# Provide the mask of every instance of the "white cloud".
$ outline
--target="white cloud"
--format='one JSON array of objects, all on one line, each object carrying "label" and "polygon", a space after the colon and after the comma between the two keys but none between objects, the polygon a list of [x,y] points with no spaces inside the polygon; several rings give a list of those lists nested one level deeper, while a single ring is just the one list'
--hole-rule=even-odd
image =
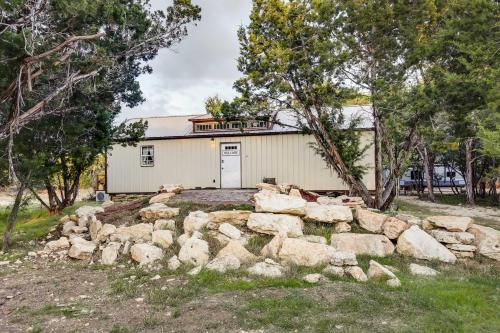
[{"label": "white cloud", "polygon": [[[172,50],[162,50],[151,63],[153,70],[153,74],[141,76],[139,80],[146,102],[133,109],[124,108],[119,118],[121,120],[128,118],[158,115],[195,114],[204,113],[204,102],[207,97],[217,94],[222,98],[230,99],[237,94],[232,88],[233,82],[241,76],[236,67],[239,50],[237,32],[239,25],[247,23],[251,7],[251,0],[193,0],[202,8],[201,19],[197,26],[189,27],[189,36]],[[155,0],[151,3],[157,9],[165,0]]]}]

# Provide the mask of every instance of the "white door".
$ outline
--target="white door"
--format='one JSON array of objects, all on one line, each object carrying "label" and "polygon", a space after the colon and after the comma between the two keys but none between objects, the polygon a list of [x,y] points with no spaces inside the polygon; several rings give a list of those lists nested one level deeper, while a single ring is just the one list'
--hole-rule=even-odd
[{"label": "white door", "polygon": [[241,143],[221,143],[221,188],[241,188]]}]

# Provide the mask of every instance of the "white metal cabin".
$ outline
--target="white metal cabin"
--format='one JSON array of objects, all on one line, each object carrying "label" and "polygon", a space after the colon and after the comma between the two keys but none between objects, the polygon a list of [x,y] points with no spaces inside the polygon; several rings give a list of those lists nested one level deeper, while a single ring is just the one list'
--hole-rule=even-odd
[{"label": "white metal cabin", "polygon": [[[282,111],[274,115],[274,121],[218,122],[208,115],[155,117],[145,118],[149,125],[144,139],[135,146],[123,147],[117,144],[107,153],[106,174],[107,192],[111,194],[130,193],[155,193],[161,184],[180,183],[187,189],[202,188],[253,188],[265,178],[274,178],[277,183],[285,182],[296,184],[307,190],[320,191],[344,191],[349,189],[326,164],[324,160],[314,150],[310,145],[315,141],[312,135],[306,135],[296,128],[296,120],[291,112]],[[371,110],[369,106],[350,106],[343,108],[346,115],[359,115],[365,120],[360,128],[362,144],[369,146],[361,163],[368,168],[363,180],[370,191],[374,189],[374,162],[373,131],[369,116]]]}]

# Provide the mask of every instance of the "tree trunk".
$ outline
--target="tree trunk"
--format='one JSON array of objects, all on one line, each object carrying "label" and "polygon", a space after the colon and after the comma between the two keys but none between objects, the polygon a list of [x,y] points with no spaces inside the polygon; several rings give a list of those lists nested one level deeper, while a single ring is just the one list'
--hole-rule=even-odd
[{"label": "tree trunk", "polygon": [[495,176],[491,178],[490,182],[491,200],[491,205],[495,206],[499,204],[499,197],[496,188],[497,177]]},{"label": "tree trunk", "polygon": [[383,168],[382,149],[380,125],[379,119],[375,114],[375,119],[374,123],[375,127],[374,143],[375,157],[375,206],[380,209],[381,203],[381,198],[383,190]]},{"label": "tree trunk", "polygon": [[17,219],[17,217],[20,207],[26,184],[23,182],[20,183],[14,203],[14,204],[8,217],[7,224],[6,228],[4,232],[3,239],[2,252],[6,253],[9,247],[12,230]]},{"label": "tree trunk", "polygon": [[469,138],[465,141],[466,169],[465,175],[466,187],[466,204],[471,206],[475,206],[475,201],[473,183],[473,161],[472,156],[473,142],[474,138]]},{"label": "tree trunk", "polygon": [[434,164],[431,160],[426,146],[422,150],[422,157],[424,165],[426,176],[427,174],[426,181],[426,185],[428,193],[428,197],[431,202],[435,202],[435,197],[433,191],[433,172]]}]

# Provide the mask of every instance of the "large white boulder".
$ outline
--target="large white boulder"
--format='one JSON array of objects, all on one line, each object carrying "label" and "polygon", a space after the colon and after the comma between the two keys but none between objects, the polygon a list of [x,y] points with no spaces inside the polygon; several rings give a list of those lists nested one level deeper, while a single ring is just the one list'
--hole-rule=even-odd
[{"label": "large white boulder", "polygon": [[257,257],[246,249],[240,242],[235,240],[231,240],[224,248],[222,248],[216,256],[218,258],[226,256],[233,256],[239,259],[239,261],[243,264],[254,262],[257,260]]},{"label": "large white boulder", "polygon": [[430,216],[425,219],[431,226],[435,227],[439,227],[447,229],[448,231],[461,232],[465,232],[473,223],[473,219],[469,217],[459,216]]},{"label": "large white boulder", "polygon": [[474,225],[467,230],[474,235],[475,239],[474,243],[477,247],[477,252],[484,256],[488,257],[495,260],[500,261],[500,231],[496,230],[492,228],[478,225]]},{"label": "large white boulder", "polygon": [[335,251],[332,256],[330,263],[335,266],[354,266],[358,265],[357,259],[355,253],[348,251]]},{"label": "large white boulder", "polygon": [[203,229],[208,223],[209,222],[208,215],[208,214],[202,211],[195,211],[189,213],[184,220],[183,224],[184,232],[188,234],[192,234],[195,231],[199,231]]},{"label": "large white boulder", "polygon": [[289,237],[299,237],[303,235],[302,228],[303,230],[303,221],[297,216],[283,214],[263,213],[251,213],[247,223],[247,227],[252,230],[261,233],[275,235],[280,233],[284,233]]},{"label": "large white boulder", "polygon": [[117,228],[115,232],[110,237],[112,241],[124,242],[128,240],[136,241],[139,240],[143,240],[147,241],[152,240],[151,235],[153,231],[153,225],[149,223],[141,223],[127,227],[121,227]]},{"label": "large white boulder", "polygon": [[278,255],[281,248],[284,240],[287,238],[285,234],[276,234],[270,242],[263,247],[260,252],[261,256],[274,259],[279,261]]},{"label": "large white boulder", "polygon": [[369,268],[367,272],[367,276],[369,279],[382,280],[388,280],[397,278],[393,272],[392,272],[384,266],[373,260],[370,260],[369,264]]},{"label": "large white boulder", "polygon": [[170,230],[157,230],[152,232],[152,242],[156,245],[164,249],[166,249],[172,245],[173,244],[173,240],[172,233]]},{"label": "large white boulder", "polygon": [[368,279],[366,275],[362,269],[358,266],[349,266],[344,269],[345,274],[355,279],[356,281],[361,282],[366,282]]},{"label": "large white boulder", "polygon": [[72,232],[73,228],[77,225],[76,224],[74,221],[68,220],[70,221],[65,222],[62,229],[62,235],[67,236],[69,236]]},{"label": "large white boulder", "polygon": [[241,236],[241,231],[232,225],[227,223],[224,223],[220,225],[218,231],[224,235],[232,239],[239,239]]},{"label": "large white boulder", "polygon": [[356,209],[356,218],[358,222],[362,228],[371,232],[378,233],[382,233],[383,229],[383,225],[386,220],[389,216],[382,214],[378,213],[365,209]]},{"label": "large white boulder", "polygon": [[246,223],[252,211],[238,210],[227,210],[225,211],[216,211],[208,213],[209,224],[206,226],[210,229],[217,230],[220,224],[227,223],[236,226],[244,226]]},{"label": "large white boulder", "polygon": [[263,262],[256,263],[256,264],[251,267],[247,270],[250,274],[260,276],[273,278],[282,276],[284,272],[284,267],[279,264],[268,258]]},{"label": "large white boulder", "polygon": [[305,215],[306,203],[308,203],[304,199],[283,194],[277,194],[273,192],[264,190],[264,191],[259,192],[254,195],[255,203],[255,211],[258,212],[281,213],[282,214]]},{"label": "large white boulder", "polygon": [[158,203],[167,204],[169,200],[175,196],[175,193],[170,192],[164,192],[166,193],[161,193],[152,197],[149,201],[149,205],[150,204]]},{"label": "large white boulder", "polygon": [[294,238],[285,238],[280,249],[278,256],[283,262],[300,266],[306,266],[310,267],[329,264],[336,250],[330,246],[322,244],[308,242],[302,239]]},{"label": "large white boulder", "polygon": [[187,239],[179,251],[178,258],[182,263],[186,264],[190,264],[196,266],[203,266],[207,264],[209,260],[209,246],[207,242],[203,240],[194,237]]},{"label": "large white boulder", "polygon": [[98,234],[102,227],[102,223],[98,220],[94,220],[90,222],[89,227],[89,232],[92,240],[97,240]]},{"label": "large white boulder", "polygon": [[391,241],[385,235],[367,234],[345,233],[339,234],[332,234],[331,241],[331,245],[337,250],[354,252],[357,255],[367,255],[385,257],[393,254],[395,248]]},{"label": "large white boulder", "polygon": [[168,260],[167,265],[168,269],[172,271],[174,271],[178,269],[181,265],[181,263],[176,255],[174,255]]},{"label": "large white boulder", "polygon": [[440,273],[439,272],[429,267],[420,265],[413,263],[411,263],[409,267],[410,272],[412,275],[431,276],[435,276]]},{"label": "large white boulder", "polygon": [[89,241],[79,237],[75,237],[71,239],[72,245],[68,252],[69,257],[81,260],[86,260],[91,259],[93,253],[96,248],[96,243]]},{"label": "large white boulder", "polygon": [[456,260],[456,256],[429,234],[419,228],[418,226],[414,225],[402,233],[397,242],[397,250],[400,254],[413,257],[418,259],[431,260],[438,260],[449,263],[454,263]]},{"label": "large white boulder", "polygon": [[176,231],[176,224],[174,220],[159,219],[155,221],[154,226],[154,230],[165,230]]},{"label": "large white boulder", "polygon": [[440,242],[444,243],[453,244],[472,244],[474,241],[474,234],[467,232],[452,232],[440,229],[436,229],[428,231],[434,238]]},{"label": "large white boulder", "polygon": [[117,242],[110,242],[103,250],[101,256],[101,263],[104,265],[112,265],[116,262],[121,244]]},{"label": "large white boulder", "polygon": [[97,235],[97,236],[96,240],[99,242],[105,242],[111,235],[115,233],[117,229],[116,226],[115,226],[111,224],[104,224],[100,229]]},{"label": "large white boulder", "polygon": [[278,185],[271,184],[265,183],[258,183],[257,185],[256,183],[256,188],[260,190],[261,191],[267,190],[278,194],[280,193],[280,189]]},{"label": "large white boulder", "polygon": [[47,242],[44,248],[45,251],[53,252],[63,250],[67,250],[70,246],[70,244],[67,237],[62,237],[57,240]]},{"label": "large white boulder", "polygon": [[178,215],[180,210],[179,208],[175,208],[169,207],[164,204],[160,203],[154,203],[147,207],[140,209],[139,212],[140,217],[144,219],[168,219],[174,217]]},{"label": "large white boulder", "polygon": [[407,222],[400,220],[394,217],[388,217],[385,221],[382,227],[382,231],[384,235],[385,235],[390,239],[397,239],[409,226]]},{"label": "large white boulder", "polygon": [[351,222],[353,219],[352,211],[349,207],[337,205],[321,205],[317,203],[313,202],[308,202],[306,205],[306,214],[305,219],[311,221],[327,223],[346,222]]},{"label": "large white boulder", "polygon": [[104,212],[104,208],[103,208],[99,206],[82,206],[75,211],[75,214],[79,217],[86,217],[94,215],[98,213],[100,213]]},{"label": "large white boulder", "polygon": [[227,256],[218,257],[209,262],[206,266],[206,269],[216,271],[220,273],[224,273],[230,270],[234,270],[239,268],[241,264],[239,259],[236,257],[232,255],[225,255]]},{"label": "large white boulder", "polygon": [[151,263],[157,260],[161,260],[164,255],[162,249],[153,245],[148,244],[144,243],[134,244],[131,248],[130,252],[131,252],[132,259],[139,263],[141,266],[147,264]]}]

